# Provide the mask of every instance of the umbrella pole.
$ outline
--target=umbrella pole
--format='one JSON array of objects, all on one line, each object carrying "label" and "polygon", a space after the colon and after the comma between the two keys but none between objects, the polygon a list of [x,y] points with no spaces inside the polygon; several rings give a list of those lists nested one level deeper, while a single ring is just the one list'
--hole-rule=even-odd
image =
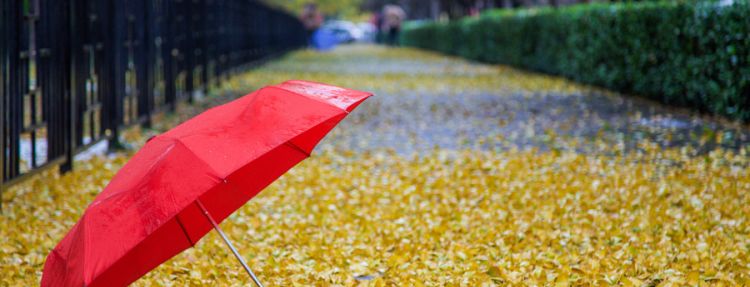
[{"label": "umbrella pole", "polygon": [[254,282],[258,287],[263,287],[262,283],[259,280],[249,267],[242,256],[239,253],[233,245],[229,240],[222,230],[212,217],[207,210],[199,200],[196,200],[197,205],[199,206],[203,213],[207,218],[210,222],[214,228],[219,234],[223,240],[228,246],[236,258],[240,263],[249,275]]}]

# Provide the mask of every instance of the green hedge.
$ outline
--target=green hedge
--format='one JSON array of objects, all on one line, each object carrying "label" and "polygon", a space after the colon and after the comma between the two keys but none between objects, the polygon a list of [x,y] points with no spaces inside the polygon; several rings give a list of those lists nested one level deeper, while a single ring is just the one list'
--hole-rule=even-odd
[{"label": "green hedge", "polygon": [[578,5],[555,9],[551,8],[491,11],[480,16],[452,22],[433,22],[411,23],[405,26],[401,39],[402,44],[442,52],[480,61],[505,64],[567,77],[578,81],[628,93],[643,95],[669,104],[687,106],[745,121],[750,120],[750,2],[736,1],[733,5],[664,3],[608,4]]}]

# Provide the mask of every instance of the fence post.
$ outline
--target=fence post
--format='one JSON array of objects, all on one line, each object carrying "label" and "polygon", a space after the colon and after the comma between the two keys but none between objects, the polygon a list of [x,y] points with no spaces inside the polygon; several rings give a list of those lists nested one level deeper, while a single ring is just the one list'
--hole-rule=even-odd
[{"label": "fence post", "polygon": [[5,48],[6,58],[6,74],[4,111],[6,121],[3,122],[4,128],[4,153],[7,149],[9,152],[4,155],[4,178],[8,180],[14,177],[18,168],[18,154],[16,150],[18,146],[15,135],[18,129],[18,119],[14,116],[19,114],[17,112],[13,112],[14,108],[18,109],[16,97],[20,93],[19,86],[19,45],[20,39],[18,26],[21,19],[20,12],[19,1],[3,1],[6,5],[6,28],[8,41]]},{"label": "fence post", "polygon": [[208,74],[209,65],[208,60],[208,49],[207,38],[209,35],[209,28],[207,24],[207,19],[209,16],[210,11],[206,0],[199,1],[199,11],[202,13],[198,13],[199,17],[198,26],[201,31],[199,39],[199,45],[198,60],[201,67],[200,74],[201,90],[205,97],[207,96],[210,90]]},{"label": "fence post", "polygon": [[68,5],[68,18],[67,33],[68,37],[67,48],[67,59],[65,63],[69,71],[69,75],[68,82],[69,88],[65,95],[63,103],[67,108],[67,113],[64,113],[63,136],[64,146],[63,150],[65,159],[64,163],[60,167],[60,173],[72,171],[74,163],[74,159],[76,142],[76,107],[77,79],[77,74],[79,62],[78,56],[79,54],[74,48],[79,46],[73,42],[80,37],[75,36],[82,28],[75,25],[80,22],[76,20],[76,10],[82,7],[77,7],[78,1],[70,1]]},{"label": "fence post", "polygon": [[[4,128],[7,122],[5,109],[6,93],[6,84],[8,72],[7,61],[7,49],[5,44],[1,44],[0,47],[0,213],[2,213],[2,196],[4,192],[5,164],[5,146],[6,141]],[[10,25],[6,23],[10,17],[7,12],[10,2],[16,2],[14,1],[3,1],[0,5],[0,40],[4,43],[9,43],[10,34],[8,30]]]},{"label": "fence post", "polygon": [[149,37],[152,23],[148,20],[151,19],[152,7],[151,1],[146,0],[142,0],[138,2],[140,13],[138,23],[140,33],[138,37],[140,51],[139,64],[139,78],[138,83],[140,92],[139,97],[139,104],[138,111],[139,117],[143,117],[141,124],[142,128],[151,128],[151,114],[154,106],[152,72],[150,62],[152,58],[152,44]]},{"label": "fence post", "polygon": [[194,62],[195,54],[194,47],[195,33],[200,33],[200,31],[190,31],[193,27],[193,11],[195,0],[184,0],[183,29],[181,32],[183,36],[184,45],[183,47],[184,51],[181,51],[184,56],[185,67],[184,69],[185,77],[184,81],[185,89],[183,92],[186,93],[188,105],[193,103],[194,83],[194,79],[193,77],[195,69],[195,60]]},{"label": "fence post", "polygon": [[108,89],[103,92],[108,101],[107,116],[108,123],[107,128],[110,131],[108,143],[108,150],[112,152],[122,148],[122,144],[119,140],[119,128],[122,118],[122,111],[124,87],[124,72],[122,60],[122,41],[121,34],[124,9],[121,5],[123,1],[101,1],[100,3],[107,2],[106,11],[109,21],[106,31],[108,32],[105,48],[108,54],[106,55],[107,71],[105,77],[108,84]]},{"label": "fence post", "polygon": [[162,60],[164,61],[165,102],[167,106],[167,111],[172,112],[176,110],[176,98],[175,75],[175,56],[174,51],[176,46],[173,31],[173,24],[175,20],[175,5],[173,0],[165,0],[162,5],[163,5],[166,20],[162,29],[162,35],[164,38],[164,44]]}]

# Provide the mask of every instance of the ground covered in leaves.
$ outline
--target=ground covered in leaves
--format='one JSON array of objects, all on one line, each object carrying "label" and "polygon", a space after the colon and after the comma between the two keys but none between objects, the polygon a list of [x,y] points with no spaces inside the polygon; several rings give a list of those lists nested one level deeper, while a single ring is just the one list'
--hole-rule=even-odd
[{"label": "ground covered in leaves", "polygon": [[[559,286],[721,286],[750,285],[750,167],[749,127],[658,105],[653,103],[567,82],[563,79],[494,66],[480,65],[416,50],[350,45],[325,54],[308,51],[297,52],[234,78],[219,92],[160,121],[155,130],[129,132],[126,139],[137,148],[147,136],[161,131],[206,108],[266,85],[293,79],[315,80],[375,92],[377,96],[364,103],[325,139],[315,153],[221,224],[267,286],[491,286],[498,285]],[[74,172],[61,177],[52,171],[3,193],[3,214],[0,223],[0,286],[25,286],[38,284],[45,256],[73,224],[91,201],[133,151],[81,161]],[[211,233],[193,248],[184,252],[137,281],[135,286],[241,286],[251,283],[215,233]]]}]

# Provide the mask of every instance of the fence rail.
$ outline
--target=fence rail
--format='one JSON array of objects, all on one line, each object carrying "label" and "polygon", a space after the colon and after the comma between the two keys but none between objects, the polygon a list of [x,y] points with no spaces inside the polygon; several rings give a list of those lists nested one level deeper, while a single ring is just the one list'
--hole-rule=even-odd
[{"label": "fence rail", "polygon": [[11,0],[0,3],[0,146],[0,191],[28,176],[58,164],[63,172],[73,169],[73,156],[95,143],[107,139],[111,147],[118,145],[119,130],[130,125],[149,125],[152,113],[173,110],[178,101],[191,101],[196,94],[206,92],[238,68],[261,59],[305,44],[305,33],[301,24],[295,17],[252,0]]}]

